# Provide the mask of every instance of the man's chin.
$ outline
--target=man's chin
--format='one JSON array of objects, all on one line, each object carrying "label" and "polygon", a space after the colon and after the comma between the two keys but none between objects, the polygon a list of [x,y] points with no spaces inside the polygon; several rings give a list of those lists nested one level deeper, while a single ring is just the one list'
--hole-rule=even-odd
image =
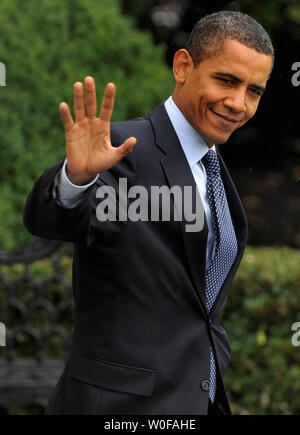
[{"label": "man's chin", "polygon": [[211,134],[213,135],[204,135],[203,132],[201,132],[198,130],[199,133],[205,141],[208,146],[208,147],[212,147],[214,145],[220,145],[226,143],[229,139],[233,131],[227,132],[227,133],[223,131],[221,132],[216,131]]},{"label": "man's chin", "polygon": [[215,142],[216,145],[220,145],[226,143],[229,139],[230,136],[229,135],[226,139],[220,140]]},{"label": "man's chin", "polygon": [[224,136],[224,135],[213,138],[208,142],[209,144],[209,146],[216,145],[220,145],[225,143],[229,140],[230,136],[230,134],[226,136]]}]

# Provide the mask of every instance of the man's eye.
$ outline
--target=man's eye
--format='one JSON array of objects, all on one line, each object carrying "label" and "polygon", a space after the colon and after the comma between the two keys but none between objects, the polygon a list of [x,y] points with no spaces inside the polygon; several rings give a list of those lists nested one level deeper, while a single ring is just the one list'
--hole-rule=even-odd
[{"label": "man's eye", "polygon": [[233,83],[231,79],[219,78],[219,80],[226,84],[232,84]]},{"label": "man's eye", "polygon": [[250,88],[250,92],[255,96],[260,97],[262,94],[262,92],[256,89]]}]

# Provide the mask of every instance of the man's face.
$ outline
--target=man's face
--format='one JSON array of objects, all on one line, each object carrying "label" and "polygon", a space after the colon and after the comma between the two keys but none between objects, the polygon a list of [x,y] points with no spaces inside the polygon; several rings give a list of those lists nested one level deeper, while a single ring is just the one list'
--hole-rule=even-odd
[{"label": "man's face", "polygon": [[174,71],[177,84],[173,96],[175,102],[186,118],[201,135],[209,146],[226,142],[233,131],[245,124],[255,113],[270,73],[272,62],[271,56],[259,53],[253,49],[249,48],[235,40],[228,39],[223,43],[223,48],[217,56],[202,60],[195,69],[192,59],[185,50],[180,50],[174,61]]}]

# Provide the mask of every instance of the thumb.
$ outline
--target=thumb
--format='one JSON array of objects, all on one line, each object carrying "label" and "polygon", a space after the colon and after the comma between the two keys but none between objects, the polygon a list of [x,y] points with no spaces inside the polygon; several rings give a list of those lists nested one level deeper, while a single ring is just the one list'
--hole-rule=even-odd
[{"label": "thumb", "polygon": [[137,140],[135,137],[131,137],[127,139],[126,139],[120,146],[116,148],[117,153],[119,154],[120,158],[121,159],[131,152],[132,151],[135,144],[136,144]]}]

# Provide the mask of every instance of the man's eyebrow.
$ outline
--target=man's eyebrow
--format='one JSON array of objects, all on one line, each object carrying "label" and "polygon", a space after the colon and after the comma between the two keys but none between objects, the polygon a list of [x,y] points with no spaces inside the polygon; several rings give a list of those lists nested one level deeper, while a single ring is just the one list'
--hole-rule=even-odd
[{"label": "man's eyebrow", "polygon": [[[234,75],[229,73],[225,73],[217,72],[216,74],[217,76],[232,80],[233,81],[238,83],[242,83],[244,81],[238,77]],[[262,86],[255,84],[251,84],[250,86],[254,89],[255,89],[262,93],[261,94],[265,92],[266,88]]]}]

